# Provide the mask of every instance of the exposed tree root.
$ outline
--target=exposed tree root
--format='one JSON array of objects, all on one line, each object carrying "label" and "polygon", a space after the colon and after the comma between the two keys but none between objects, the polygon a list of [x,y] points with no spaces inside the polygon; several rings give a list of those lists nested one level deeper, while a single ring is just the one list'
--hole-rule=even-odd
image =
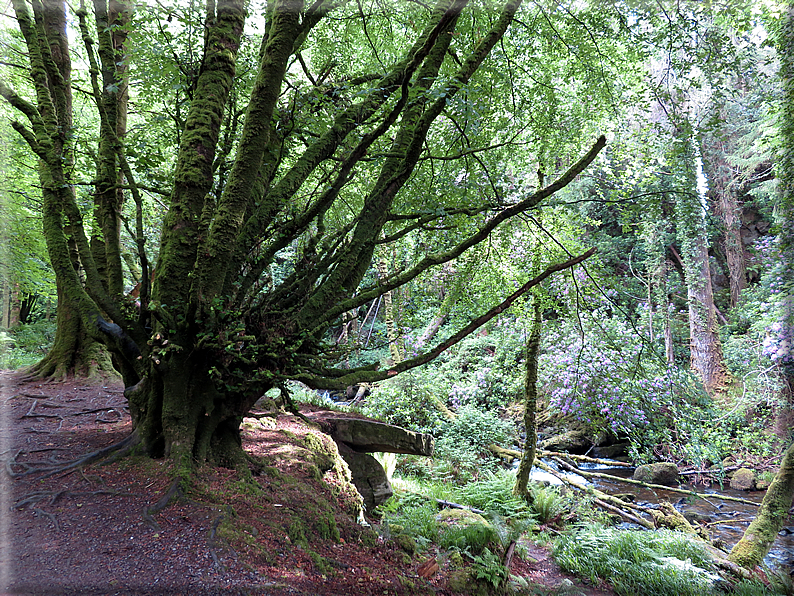
[{"label": "exposed tree root", "polygon": [[165,495],[153,505],[149,506],[143,508],[143,517],[145,522],[156,531],[162,530],[154,518],[154,516],[161,511],[173,500],[183,497],[184,493],[181,487],[182,479],[178,477],[172,483]]},{"label": "exposed tree root", "polygon": [[[221,572],[225,571],[225,570],[216,551],[218,549],[217,534],[218,528],[227,516],[233,516],[234,512],[231,506],[227,505],[225,513],[224,512],[214,520],[207,540],[211,556],[216,569]],[[232,551],[236,555],[237,554]]]},{"label": "exposed tree root", "polygon": [[94,491],[71,491],[67,490],[53,491],[39,491],[28,494],[22,497],[10,507],[14,510],[20,510],[26,507],[40,502],[49,499],[48,505],[52,505],[57,502],[60,498],[68,496],[71,497],[80,497],[101,495],[122,496],[137,496],[133,493],[129,493],[116,490],[103,489]]},{"label": "exposed tree root", "polygon": [[[23,463],[15,460],[24,450],[19,450],[11,460],[6,460],[6,470],[10,477],[14,478],[43,473],[42,479],[59,473],[66,472],[107,459],[106,463],[110,463],[127,454],[139,444],[140,440],[137,433],[133,432],[122,441],[83,456],[76,460],[69,462],[52,465],[52,462],[45,462],[44,466],[39,462]],[[24,468],[20,473],[13,470],[15,466]]]},{"label": "exposed tree root", "polygon": [[54,527],[55,531],[60,531],[60,527],[54,514],[52,514],[36,507],[32,507],[32,511],[38,515],[46,517],[50,520]]}]

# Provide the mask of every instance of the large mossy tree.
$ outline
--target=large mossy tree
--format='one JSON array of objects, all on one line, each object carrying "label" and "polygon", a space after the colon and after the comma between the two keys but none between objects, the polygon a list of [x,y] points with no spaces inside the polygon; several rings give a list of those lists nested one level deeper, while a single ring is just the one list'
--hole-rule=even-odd
[{"label": "large mossy tree", "polygon": [[[93,339],[107,346],[124,381],[135,430],[134,437],[150,455],[171,457],[187,468],[196,460],[236,466],[241,460],[239,428],[242,418],[261,395],[274,387],[288,395],[288,380],[300,381],[313,388],[341,388],[360,381],[378,381],[425,363],[481,325],[551,273],[581,261],[592,252],[548,268],[444,342],[384,370],[375,362],[350,369],[333,367],[342,356],[327,334],[348,313],[485,241],[500,224],[531,209],[573,180],[596,156],[606,141],[602,138],[552,184],[509,199],[497,189],[461,195],[452,185],[440,186],[441,168],[499,145],[498,138],[474,134],[476,111],[467,103],[477,80],[488,80],[510,61],[486,62],[512,23],[522,1],[508,0],[479,13],[467,0],[438,0],[434,6],[405,3],[396,42],[387,51],[378,45],[375,16],[365,14],[359,5],[338,0],[278,0],[268,3],[254,82],[243,111],[230,111],[247,7],[242,0],[207,2],[203,54],[191,88],[154,267],[147,261],[141,195],[126,153],[120,113],[126,101],[118,96],[122,60],[113,60],[112,27],[101,23],[109,8],[104,0],[92,3],[97,27],[90,28],[87,9],[77,11],[90,66],[95,110],[101,125],[95,197],[95,226],[89,231],[75,193],[71,155],[74,150],[69,81],[56,61],[52,39],[64,40],[65,4],[60,0],[12,0],[25,46],[35,99],[29,100],[4,82],[0,91],[21,116],[13,125],[39,158],[45,238],[63,296]],[[137,245],[141,280],[137,305],[120,290],[121,269],[116,188],[124,186],[137,205],[137,220],[128,226]],[[379,255],[411,234],[423,230],[445,230],[407,265],[379,278],[368,274]],[[311,45],[332,38],[339,27],[358,28],[358,45],[338,44],[326,61]],[[221,141],[232,120],[239,123],[232,152]],[[481,99],[499,117],[499,96]],[[416,184],[419,166],[435,163]]]}]

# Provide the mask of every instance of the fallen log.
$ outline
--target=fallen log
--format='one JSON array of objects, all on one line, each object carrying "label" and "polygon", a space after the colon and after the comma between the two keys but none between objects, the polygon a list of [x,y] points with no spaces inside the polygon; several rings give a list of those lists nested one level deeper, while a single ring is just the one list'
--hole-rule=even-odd
[{"label": "fallen log", "polygon": [[615,509],[609,509],[624,517],[631,516],[631,521],[649,529],[655,529],[653,522],[634,516],[622,510],[621,507],[629,507],[636,510],[647,511],[646,509],[636,505],[627,503],[617,498],[607,494],[593,487],[586,486],[564,477],[555,470],[542,462],[535,462],[540,468],[556,477],[566,484],[581,491],[592,495],[596,501],[610,505]]},{"label": "fallen log", "polygon": [[755,506],[759,506],[759,504],[749,500],[727,495],[709,495],[690,490],[649,483],[602,473],[583,471],[557,458],[553,458],[553,460],[567,470],[574,472],[586,478],[597,478],[643,486],[650,489],[659,489],[699,498],[709,503],[712,507],[717,508],[707,497],[717,496],[717,498],[724,500],[737,502]]},{"label": "fallen log", "polygon": [[[543,450],[539,449],[537,452],[538,456],[547,457],[566,457],[578,461],[607,465],[617,467],[622,467],[631,468],[636,467],[632,464],[613,460],[608,460],[581,455]],[[514,459],[521,459],[523,452],[513,449],[505,448],[492,444],[487,447],[493,454],[510,461]]]}]

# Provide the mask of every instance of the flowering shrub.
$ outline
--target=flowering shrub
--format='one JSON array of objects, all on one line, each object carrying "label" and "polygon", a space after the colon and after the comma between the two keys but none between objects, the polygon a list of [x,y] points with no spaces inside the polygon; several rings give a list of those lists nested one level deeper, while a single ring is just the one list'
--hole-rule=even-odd
[{"label": "flowering shrub", "polygon": [[598,319],[583,314],[584,336],[566,327],[551,331],[544,338],[545,353],[541,357],[539,374],[542,388],[549,401],[549,407],[565,416],[569,416],[596,431],[608,429],[618,437],[647,445],[651,422],[670,410],[679,400],[698,396],[698,389],[688,374],[676,368],[666,368],[643,344],[637,332],[614,319]]}]

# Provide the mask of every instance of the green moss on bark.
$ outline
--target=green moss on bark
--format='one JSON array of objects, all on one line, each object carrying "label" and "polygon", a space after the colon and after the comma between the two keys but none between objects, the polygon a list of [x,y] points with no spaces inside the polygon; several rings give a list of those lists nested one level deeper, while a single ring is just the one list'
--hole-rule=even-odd
[{"label": "green moss on bark", "polygon": [[752,569],[761,563],[788,517],[788,513],[794,500],[794,444],[792,444],[785,453],[778,472],[768,489],[756,516],[741,539],[730,552],[728,560],[748,569]]}]

